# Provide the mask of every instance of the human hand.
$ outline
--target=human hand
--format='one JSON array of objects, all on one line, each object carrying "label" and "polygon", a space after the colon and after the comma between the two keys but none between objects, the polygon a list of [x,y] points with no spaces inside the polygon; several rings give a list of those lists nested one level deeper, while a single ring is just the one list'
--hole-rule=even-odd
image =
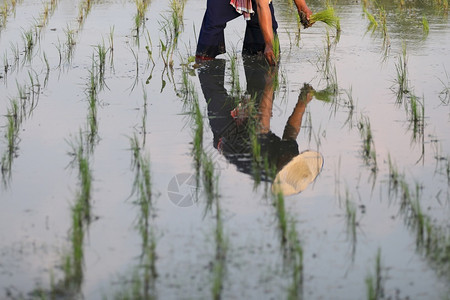
[{"label": "human hand", "polygon": [[267,45],[265,46],[264,55],[265,56],[267,63],[268,61],[269,65],[273,66],[277,65],[278,61],[277,56],[276,58],[275,54],[273,50],[273,48],[271,45]]},{"label": "human hand", "polygon": [[298,11],[300,18],[301,24],[305,27],[303,28],[307,28],[313,25],[315,23],[310,21],[310,18],[312,14],[312,11],[306,6],[302,6]]}]

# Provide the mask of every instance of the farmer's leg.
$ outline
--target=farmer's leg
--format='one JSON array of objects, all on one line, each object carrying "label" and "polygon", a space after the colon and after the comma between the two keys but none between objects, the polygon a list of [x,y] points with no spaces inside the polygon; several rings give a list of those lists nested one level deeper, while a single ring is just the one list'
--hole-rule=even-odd
[{"label": "farmer's leg", "polygon": [[[259,25],[257,8],[256,1],[252,0],[252,4],[255,14],[251,16],[251,20],[247,21],[247,25],[245,35],[243,49],[243,54],[252,55],[259,53],[264,53],[265,44],[261,29]],[[275,34],[278,27],[278,25],[275,18],[274,11],[272,3],[269,5],[272,17],[272,23],[273,31]]]},{"label": "farmer's leg", "polygon": [[225,47],[224,30],[227,22],[241,15],[229,4],[229,0],[207,0],[207,8],[203,20],[197,45],[196,56],[199,57],[213,58],[220,54],[226,53]]}]

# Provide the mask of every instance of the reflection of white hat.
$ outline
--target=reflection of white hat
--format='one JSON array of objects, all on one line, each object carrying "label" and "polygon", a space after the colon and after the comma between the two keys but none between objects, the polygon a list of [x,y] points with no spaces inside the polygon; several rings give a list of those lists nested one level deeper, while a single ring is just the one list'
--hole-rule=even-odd
[{"label": "reflection of white hat", "polygon": [[272,188],[273,193],[281,193],[286,196],[287,196],[299,193],[306,189],[309,184],[313,182],[320,172],[323,165],[323,157],[320,153],[313,151],[305,151],[295,157],[278,172],[273,183]]}]

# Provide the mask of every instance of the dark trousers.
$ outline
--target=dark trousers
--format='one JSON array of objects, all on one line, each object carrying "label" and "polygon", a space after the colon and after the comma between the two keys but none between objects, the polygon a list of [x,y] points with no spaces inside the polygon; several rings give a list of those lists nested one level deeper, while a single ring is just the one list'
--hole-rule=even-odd
[{"label": "dark trousers", "polygon": [[[207,0],[207,8],[203,20],[197,46],[196,55],[201,56],[214,58],[218,55],[226,52],[225,45],[224,30],[226,26],[226,23],[242,15],[236,12],[235,8],[229,4],[230,0]],[[253,10],[256,12],[251,16],[251,20],[247,21],[243,47],[243,54],[248,54],[252,55],[264,51],[265,45],[263,36],[259,24],[258,17],[257,6],[254,0],[252,0]],[[274,14],[274,11],[272,3],[269,5],[272,16],[272,26],[275,34],[278,27]]]}]

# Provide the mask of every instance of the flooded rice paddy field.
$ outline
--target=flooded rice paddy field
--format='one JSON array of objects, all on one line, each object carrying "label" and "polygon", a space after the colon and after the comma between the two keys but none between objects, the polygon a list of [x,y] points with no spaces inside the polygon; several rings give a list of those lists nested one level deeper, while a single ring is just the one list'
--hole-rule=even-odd
[{"label": "flooded rice paddy field", "polygon": [[[8,299],[386,299],[448,299],[450,276],[449,206],[450,202],[450,59],[450,26],[446,1],[330,1],[340,19],[340,32],[319,23],[299,32],[295,12],[288,0],[274,1],[281,49],[280,68],[270,69],[259,59],[242,57],[241,50],[245,26],[243,17],[230,22],[225,30],[228,53],[198,67],[191,61],[206,4],[204,0],[70,1],[2,0],[0,14],[0,153],[1,157],[0,222],[0,299]],[[323,167],[314,182],[301,186],[302,193],[286,196],[272,191],[272,181],[287,148],[298,153],[311,149],[323,156]],[[288,120],[301,124],[300,132],[295,131],[289,143],[280,142]],[[308,4],[314,12],[326,9],[326,2],[309,0]],[[270,141],[283,145],[273,151]]]}]

